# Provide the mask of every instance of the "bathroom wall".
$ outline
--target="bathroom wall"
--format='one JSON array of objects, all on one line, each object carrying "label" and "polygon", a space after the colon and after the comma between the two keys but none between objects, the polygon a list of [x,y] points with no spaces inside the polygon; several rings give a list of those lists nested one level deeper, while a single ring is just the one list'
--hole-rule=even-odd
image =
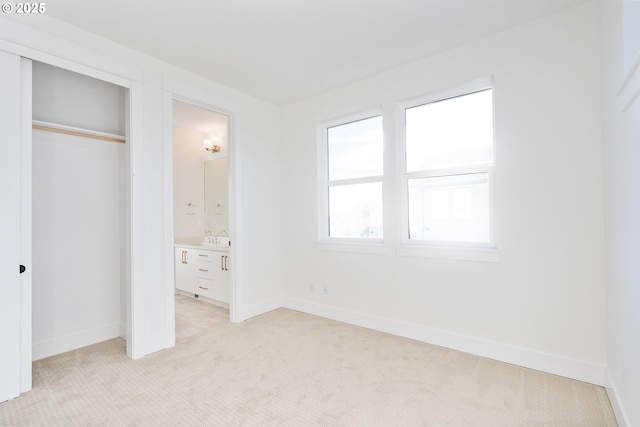
[{"label": "bathroom wall", "polygon": [[203,238],[204,193],[204,160],[206,152],[203,148],[204,134],[192,129],[173,126],[173,145],[174,225],[174,234],[176,239],[193,238]]}]

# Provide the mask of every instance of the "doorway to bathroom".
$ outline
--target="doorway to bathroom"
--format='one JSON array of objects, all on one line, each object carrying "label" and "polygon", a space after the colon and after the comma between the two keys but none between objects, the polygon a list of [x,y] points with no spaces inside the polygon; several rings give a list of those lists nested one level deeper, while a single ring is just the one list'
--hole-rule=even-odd
[{"label": "doorway to bathroom", "polygon": [[231,134],[231,116],[216,109],[183,99],[173,98],[171,102],[172,116],[173,222],[173,239],[175,294],[196,299],[229,310],[232,304],[233,276],[232,271],[233,223],[230,206],[232,198],[229,163]]}]

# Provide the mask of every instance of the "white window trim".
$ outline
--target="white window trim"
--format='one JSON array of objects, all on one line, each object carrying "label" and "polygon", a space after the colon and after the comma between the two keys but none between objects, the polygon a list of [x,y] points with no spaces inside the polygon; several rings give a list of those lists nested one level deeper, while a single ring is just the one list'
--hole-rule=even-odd
[{"label": "white window trim", "polygon": [[[331,186],[375,182],[381,182],[384,189],[384,160],[383,164],[383,175],[361,178],[336,180],[330,185],[328,174],[328,152],[327,129],[333,127],[374,117],[383,116],[382,107],[381,106],[326,120],[317,125],[317,183],[318,204],[317,209],[317,249],[332,251],[365,253],[384,254],[387,250],[383,243],[385,239],[330,237],[328,224],[329,218],[328,188]],[[383,207],[384,205],[384,193],[383,195]]]},{"label": "white window trim", "polygon": [[[406,169],[406,143],[405,110],[409,108],[488,89],[492,89],[494,98],[496,93],[492,78],[482,78],[468,83],[410,98],[400,102],[396,106],[395,116],[396,134],[396,190],[399,197],[399,202],[396,207],[397,227],[396,231],[398,238],[396,245],[396,254],[400,256],[409,256],[476,261],[489,262],[498,262],[500,258],[495,227],[494,190],[494,165],[477,165],[447,170],[436,170],[412,172],[408,173]],[[407,181],[412,178],[430,177],[446,175],[451,172],[460,173],[469,173],[480,172],[489,174],[489,192],[490,242],[486,243],[460,242],[445,242],[418,240],[410,240],[408,234],[408,198]],[[494,104],[494,138],[493,155],[495,160],[496,153],[495,132],[495,101]]]}]

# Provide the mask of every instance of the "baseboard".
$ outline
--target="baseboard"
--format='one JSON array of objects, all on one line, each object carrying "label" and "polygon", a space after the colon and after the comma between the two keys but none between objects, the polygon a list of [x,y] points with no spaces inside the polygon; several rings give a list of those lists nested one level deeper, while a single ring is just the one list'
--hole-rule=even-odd
[{"label": "baseboard", "polygon": [[33,352],[32,356],[34,361],[97,343],[114,338],[120,337],[120,323],[114,323],[96,328],[82,331],[72,334],[33,344]]},{"label": "baseboard", "polygon": [[619,427],[627,427],[631,425],[627,416],[624,406],[618,397],[617,388],[610,373],[608,369],[606,371],[606,380],[605,389],[610,402]]},{"label": "baseboard", "polygon": [[276,309],[284,307],[284,297],[277,297],[258,303],[243,307],[242,312],[242,319],[245,320],[268,312]]},{"label": "baseboard", "polygon": [[605,384],[605,366],[589,362],[487,340],[469,336],[379,317],[293,298],[284,298],[284,307],[383,332],[464,352],[524,367],[602,386]]}]

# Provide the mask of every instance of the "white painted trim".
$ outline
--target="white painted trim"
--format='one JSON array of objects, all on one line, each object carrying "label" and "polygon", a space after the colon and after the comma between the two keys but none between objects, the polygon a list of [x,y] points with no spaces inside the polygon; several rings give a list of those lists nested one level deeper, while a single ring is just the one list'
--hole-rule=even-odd
[{"label": "white painted trim", "polygon": [[120,328],[120,323],[114,323],[99,327],[82,331],[69,335],[33,344],[33,361],[39,360],[48,357],[115,338],[119,338]]},{"label": "white painted trim", "polygon": [[621,401],[619,400],[616,385],[611,375],[609,368],[607,368],[605,374],[606,376],[605,389],[610,402],[617,422],[619,427],[624,427],[631,426],[627,413]]},{"label": "white painted trim", "polygon": [[[53,55],[45,53],[39,50],[29,48],[22,45],[16,45],[0,38],[0,49],[16,53],[22,56],[36,61],[41,62],[100,80],[124,87],[129,87],[131,81],[118,75],[111,74],[107,72]],[[133,71],[132,74],[141,80],[139,71],[135,70],[126,70]],[[118,65],[124,65],[123,62]]]},{"label": "white painted trim", "polygon": [[200,106],[207,109],[229,115],[233,113],[237,114],[240,110],[240,104],[225,97],[212,93],[210,90],[198,87],[166,76],[163,81],[163,89],[173,94],[174,97]]},{"label": "white painted trim", "polygon": [[396,245],[396,254],[399,256],[420,257],[444,259],[473,261],[482,262],[500,262],[500,252],[494,248],[470,247],[441,247],[407,243]]},{"label": "white painted trim", "polygon": [[227,134],[228,148],[228,165],[229,223],[229,235],[234,240],[230,240],[229,255],[230,290],[229,297],[230,322],[239,323],[246,319],[243,307],[243,297],[242,264],[243,254],[242,249],[238,247],[238,242],[245,242],[239,218],[242,211],[242,197],[237,196],[243,194],[240,163],[242,145],[238,122],[242,119],[236,114],[228,114]]},{"label": "white painted trim", "polygon": [[318,124],[318,129],[325,129],[364,120],[382,115],[382,107],[383,106],[379,105],[374,107],[363,110],[358,111],[351,113],[330,118],[323,120]]},{"label": "white painted trim", "polygon": [[590,362],[524,348],[447,331],[370,315],[364,313],[318,304],[295,298],[285,298],[283,307],[335,320],[395,335],[468,353],[552,374],[566,377],[602,386],[605,379],[605,366]]},{"label": "white painted trim", "polygon": [[175,277],[174,240],[174,218],[173,193],[174,189],[173,168],[173,98],[171,93],[163,92],[163,167],[165,171],[163,175],[163,186],[165,193],[170,195],[170,197],[164,197],[164,256],[165,298],[167,310],[165,318],[165,328],[169,337],[167,341],[167,348],[174,347],[176,342],[175,333]]},{"label": "white painted trim", "polygon": [[[0,36],[0,50],[5,50],[33,60],[41,62],[125,87],[129,87],[131,79],[138,81],[143,81],[143,73],[140,67],[118,58],[79,44],[73,41],[54,36],[36,28],[30,27],[0,16],[1,25]],[[42,40],[49,40],[55,38],[55,42],[42,44]],[[68,54],[73,51],[73,55]]]},{"label": "white painted trim", "polygon": [[26,267],[25,272],[20,275],[20,291],[21,295],[20,310],[20,338],[21,342],[20,367],[20,392],[23,393],[32,389],[32,333],[33,319],[32,310],[32,233],[32,183],[33,179],[32,166],[32,133],[31,129],[32,111],[32,61],[21,57],[21,92],[20,131],[21,135],[20,150],[20,196],[21,200],[20,215],[20,263]]},{"label": "white painted trim", "polygon": [[[245,319],[243,315],[242,298],[241,266],[242,250],[238,250],[237,242],[242,242],[241,230],[237,225],[241,198],[237,196],[239,189],[239,166],[238,162],[241,143],[238,133],[238,123],[241,112],[238,104],[225,98],[214,94],[207,90],[176,80],[166,77],[163,82],[163,86],[165,93],[165,114],[167,110],[166,102],[172,103],[173,99],[184,101],[200,107],[226,115],[228,119],[228,149],[229,169],[228,174],[229,184],[229,235],[231,239],[231,245],[229,249],[230,295],[229,303],[230,321],[236,323],[241,322]],[[173,181],[172,157],[173,159],[172,128],[172,114],[170,120],[165,116],[165,124],[163,129],[165,144],[165,156],[172,160],[165,162],[165,182]],[[165,250],[173,265],[173,215],[165,215]],[[166,209],[173,211],[173,185],[165,186],[165,193]],[[167,291],[174,292],[175,286],[173,267],[165,269],[165,280],[172,285],[167,287]],[[175,311],[174,300],[172,306]]]},{"label": "white painted trim", "polygon": [[492,75],[487,77],[482,77],[467,81],[458,85],[451,86],[438,89],[410,97],[399,101],[398,104],[401,110],[427,104],[434,102],[477,92],[494,88],[494,79]]},{"label": "white painted trim", "polygon": [[250,305],[244,308],[243,313],[245,320],[271,311],[285,306],[285,298],[281,297],[277,297],[258,303]]}]

